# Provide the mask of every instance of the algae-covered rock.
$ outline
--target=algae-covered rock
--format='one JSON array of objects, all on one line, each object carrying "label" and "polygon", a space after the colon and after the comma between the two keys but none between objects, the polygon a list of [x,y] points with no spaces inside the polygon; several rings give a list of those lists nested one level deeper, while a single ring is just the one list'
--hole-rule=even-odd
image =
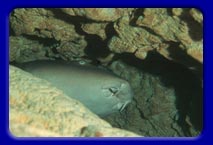
[{"label": "algae-covered rock", "polygon": [[24,37],[22,37],[10,36],[9,39],[10,47],[9,59],[12,63],[12,61],[20,62],[24,62],[37,60],[42,59],[49,59],[45,56],[46,50],[45,46],[41,43],[38,42],[40,41],[28,39]]},{"label": "algae-covered rock", "polygon": [[161,38],[148,32],[147,30],[139,27],[135,27],[131,26],[127,23],[129,23],[128,17],[124,17],[124,18],[114,24],[114,28],[117,33],[117,36],[113,36],[109,42],[108,47],[109,45],[110,50],[117,53],[125,53],[123,52],[133,53],[136,55],[135,56],[141,59],[145,59],[148,52],[155,49],[164,49],[168,46],[167,45],[163,43]]},{"label": "algae-covered rock", "polygon": [[72,9],[68,8],[62,8],[61,10],[65,13],[72,16],[81,16],[86,18],[89,19],[97,21],[114,21],[121,17],[124,13],[126,10],[127,9],[119,8],[70,8]]},{"label": "algae-covered rock", "polygon": [[[182,49],[185,51],[190,55],[196,59],[201,62],[203,61],[203,51],[202,30],[202,15],[203,14],[199,13],[200,14],[193,12],[197,10],[193,9],[189,10],[185,9],[173,9],[173,12],[174,16],[171,16],[168,12],[169,10],[164,8],[156,9],[150,9],[146,8],[143,13],[143,16],[139,16],[136,22],[137,25],[140,26],[146,27],[153,31],[162,38],[164,39],[164,41],[176,42],[180,43],[180,48],[178,49]],[[172,51],[166,49],[166,51],[163,49],[157,49],[161,54],[168,58],[169,58]],[[170,58],[174,60],[176,59],[174,58]],[[178,61],[182,61],[180,60],[175,60]]]},{"label": "algae-covered rock", "polygon": [[33,40],[37,40],[45,45],[46,45],[47,49],[51,49],[54,48],[60,56],[64,58],[65,59],[71,60],[75,57],[80,57],[84,56],[84,50],[87,44],[88,43],[84,40],[84,36],[78,34],[75,29],[75,26],[72,24],[56,18],[55,17],[54,13],[50,10],[33,8],[34,9],[16,9],[11,13],[10,22],[11,27],[13,32],[17,36],[23,35],[29,39],[29,43]]}]

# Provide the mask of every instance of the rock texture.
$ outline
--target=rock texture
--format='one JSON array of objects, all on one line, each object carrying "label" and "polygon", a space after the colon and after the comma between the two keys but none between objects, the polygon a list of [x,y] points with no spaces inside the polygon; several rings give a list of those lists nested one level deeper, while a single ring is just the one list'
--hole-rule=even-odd
[{"label": "rock texture", "polygon": [[[197,9],[182,9],[178,8],[170,9],[159,8],[153,9],[120,9],[108,8],[98,9],[90,8],[88,9],[84,8],[80,9],[78,8],[70,9],[64,8],[62,9],[17,9],[12,12],[10,19],[12,31],[16,36],[23,35],[36,39],[47,38],[52,40],[53,44],[47,44],[51,48],[53,47],[57,49],[57,53],[65,59],[70,60],[87,55],[84,50],[88,43],[96,43],[97,39],[89,42],[85,37],[85,33],[98,36],[103,40],[109,39],[108,46],[112,52],[121,53],[123,52],[134,53],[137,58],[145,59],[149,51],[157,50],[161,54],[167,58],[181,63],[189,67],[198,67],[180,58],[175,56],[175,52],[178,54],[182,52],[192,57],[202,63],[203,59],[202,24],[203,20],[202,15]],[[112,34],[112,28],[117,35],[108,37],[107,34]],[[110,27],[113,21],[113,28]]]},{"label": "rock texture", "polygon": [[117,136],[137,136],[139,135],[130,132],[114,128],[112,128],[110,124],[100,119],[86,108],[79,102],[66,96],[63,92],[51,86],[51,84],[43,80],[34,77],[30,74],[19,69],[13,66],[10,66],[10,76],[9,74],[10,82],[10,94],[9,92],[10,99],[10,129],[11,133],[15,136],[61,136],[92,137]]},{"label": "rock texture", "polygon": [[[140,16],[137,20],[136,23],[139,27],[140,26],[146,27],[152,30],[158,35],[164,39],[164,41],[177,42],[181,43],[179,45],[186,53],[190,55],[196,59],[201,62],[203,61],[203,57],[202,26],[202,20],[196,20],[196,14],[202,16],[202,14],[194,9],[190,10],[184,9],[172,9],[172,14],[168,16],[168,10],[166,9],[145,9],[143,13],[144,17]],[[160,53],[166,57],[169,58],[169,52],[171,50],[165,49],[158,49],[159,53]],[[168,52],[164,52],[164,51],[168,51]],[[179,61],[181,60],[177,60],[175,61]]]},{"label": "rock texture", "polygon": [[[56,9],[30,8],[28,9],[15,9],[10,15],[10,63],[18,63],[42,59],[77,61],[81,63],[88,63],[109,69],[119,76],[129,81],[134,91],[135,95],[133,101],[123,112],[116,114],[112,114],[104,119],[114,126],[132,131],[143,136],[198,136],[202,129],[202,106],[203,36],[203,15],[198,9],[192,8],[60,8]],[[94,122],[89,119],[87,121],[80,119],[85,126],[81,126],[74,131],[63,126],[67,123],[65,118],[63,123],[58,120],[50,119],[46,116],[41,116],[35,112],[35,107],[29,111],[26,106],[24,112],[27,117],[14,116],[14,114],[23,115],[23,108],[25,103],[16,104],[11,109],[11,129],[15,133],[19,131],[20,135],[38,135],[39,130],[43,130],[47,136],[58,136],[62,135],[81,136],[105,136],[112,135],[108,132],[118,135],[113,131],[107,131],[109,126],[105,127],[106,123],[100,124],[96,127]],[[38,122],[40,127],[26,123],[28,121],[17,121],[18,118],[33,118],[33,120],[45,120],[42,122],[53,122],[54,125],[45,127],[42,123]],[[25,93],[21,93],[21,96],[31,97],[34,91],[39,90],[28,85],[29,90],[33,89],[29,96]],[[44,104],[40,109],[41,113],[47,111]],[[56,114],[61,114],[61,108],[55,108]],[[94,114],[88,113],[88,118],[94,118]],[[14,74],[21,72],[12,67]],[[75,114],[80,118],[78,113],[74,108]],[[60,99],[58,103],[62,102],[69,103]],[[26,100],[33,101],[34,97]],[[20,133],[23,128],[26,132]],[[20,80],[22,80],[23,75],[20,75]],[[73,131],[65,131],[61,128]]]},{"label": "rock texture", "polygon": [[54,53],[50,50],[53,48],[65,59],[67,59],[71,60],[75,57],[82,57],[84,54],[84,50],[87,44],[83,36],[76,33],[75,27],[74,25],[56,18],[55,19],[54,14],[52,11],[44,9],[17,9],[11,13],[10,22],[13,31],[16,36],[24,35],[26,37],[23,39],[29,39],[29,43],[26,45],[31,45],[30,41],[37,39],[38,42],[44,45],[48,45],[49,50],[43,50],[43,51],[47,52],[49,57],[53,57],[50,53]]},{"label": "rock texture", "polygon": [[165,49],[165,47],[169,47],[164,43],[163,43],[161,38],[157,36],[150,33],[145,29],[137,27],[132,27],[134,26],[129,25],[129,21],[128,17],[121,18],[118,22],[114,24],[114,28],[117,33],[117,36],[113,36],[109,42],[108,47],[109,45],[110,50],[117,53],[124,53],[122,52],[134,53],[135,56],[139,58],[144,59],[146,58],[148,52],[155,49]]},{"label": "rock texture", "polygon": [[96,21],[114,21],[123,16],[123,15],[127,9],[121,8],[62,8],[61,10],[65,13],[71,16],[81,16],[86,18],[89,19]]},{"label": "rock texture", "polygon": [[[148,61],[147,64],[139,61],[144,68],[144,70],[150,67],[154,67],[154,70],[148,73],[139,71],[143,67],[137,66],[137,62],[127,64],[121,61],[121,60],[113,62],[110,67],[116,74],[120,74],[120,76],[129,81],[129,82],[133,89],[135,94],[134,99],[131,104],[129,104],[125,111],[120,114],[113,114],[104,118],[114,126],[135,132],[139,134],[143,134],[147,136],[195,136],[199,134],[193,126],[189,118],[193,116],[192,114],[196,112],[200,119],[202,113],[197,110],[191,111],[187,110],[188,106],[190,108],[187,104],[189,103],[192,98],[187,97],[192,97],[198,101],[200,101],[199,97],[203,96],[202,95],[202,89],[197,83],[192,80],[197,78],[195,77],[186,77],[190,80],[185,82],[182,78],[182,75],[191,75],[190,72],[183,72],[187,70],[182,69],[183,73],[179,73],[179,68],[173,68],[172,64],[162,64],[156,67],[156,62],[161,61],[153,59],[152,66],[145,67],[152,61]],[[197,93],[190,89],[191,87],[198,90]],[[192,104],[198,108],[201,107],[197,104]],[[165,70],[165,67],[170,67],[170,69]],[[129,57],[124,57],[127,59],[132,59]],[[184,115],[184,121],[181,119]],[[185,105],[181,102],[184,101]],[[155,71],[159,71],[156,74]]]}]

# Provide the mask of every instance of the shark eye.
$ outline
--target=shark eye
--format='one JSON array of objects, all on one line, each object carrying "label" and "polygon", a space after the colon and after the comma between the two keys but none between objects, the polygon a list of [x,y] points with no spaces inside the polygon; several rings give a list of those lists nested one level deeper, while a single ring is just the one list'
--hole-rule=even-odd
[{"label": "shark eye", "polygon": [[112,87],[113,88],[109,88],[109,91],[114,95],[116,95],[118,92],[119,91],[118,88]]}]

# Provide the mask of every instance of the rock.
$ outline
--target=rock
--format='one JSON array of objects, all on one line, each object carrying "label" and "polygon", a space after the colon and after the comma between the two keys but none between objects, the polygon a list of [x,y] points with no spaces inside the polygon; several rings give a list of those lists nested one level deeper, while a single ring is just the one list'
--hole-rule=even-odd
[{"label": "rock", "polygon": [[[173,11],[174,16],[172,17],[168,14],[168,10],[163,8],[159,8],[161,9],[145,9],[143,13],[144,17],[138,17],[137,22],[136,20],[136,25],[144,27],[146,27],[152,30],[164,40],[164,41],[180,43],[179,52],[182,48],[182,50],[187,52],[187,54],[191,56],[197,60],[202,63],[203,61],[203,45],[202,36],[202,24],[198,24],[194,21],[193,20],[192,15],[200,23],[202,22],[202,15],[200,12],[199,14],[194,12],[196,10],[192,9],[189,12],[185,9],[172,9]],[[169,46],[164,48],[157,48],[157,51],[164,56],[169,59],[172,59],[178,62],[182,63],[182,61],[175,58],[171,58],[172,52],[176,52],[177,51],[168,50]],[[182,64],[186,65],[187,61]],[[197,39],[199,40],[194,40],[193,38]]]},{"label": "rock", "polygon": [[107,23],[86,23],[88,24],[83,24],[82,26],[82,30],[89,34],[95,34],[101,37],[102,40],[105,40],[107,38],[105,30],[107,25]]},{"label": "rock", "polygon": [[189,11],[191,16],[199,23],[203,23],[203,16],[202,12],[197,9],[193,8],[191,8],[190,11]]},{"label": "rock", "polygon": [[[175,116],[176,116],[178,111],[175,105],[176,98],[175,93],[173,88],[163,87],[159,78],[158,78],[146,73],[143,73],[131,66],[126,65],[120,61],[114,61],[110,67],[117,74],[123,74],[120,76],[127,80],[128,80],[134,91],[134,99],[132,103],[130,103],[122,114],[114,114],[106,117],[105,119],[109,122],[114,126],[129,130],[139,134],[143,134],[146,136],[177,136],[179,135],[184,136],[181,127],[178,125],[177,120],[174,120]],[[177,126],[175,128],[171,128],[172,124]]]},{"label": "rock", "polygon": [[[16,36],[24,35],[34,40],[36,39],[39,40],[44,40],[39,42],[41,42],[45,45],[49,45],[50,46],[46,48],[49,49],[55,48],[57,50],[57,54],[63,58],[67,60],[72,60],[77,57],[81,57],[85,55],[84,50],[87,44],[88,43],[84,40],[84,36],[79,35],[76,31],[74,25],[66,23],[65,21],[58,19],[54,18],[54,14],[51,10],[43,9],[38,9],[35,8],[31,9],[15,9],[12,13],[10,18],[10,22],[12,29]],[[29,43],[33,40],[29,40],[29,42],[27,43]],[[57,46],[54,45],[57,44]]]},{"label": "rock", "polygon": [[134,53],[136,57],[141,59],[145,59],[148,51],[151,51],[155,49],[163,49],[168,46],[167,45],[163,43],[161,39],[157,36],[154,35],[150,33],[145,29],[138,27],[134,27],[129,25],[129,18],[127,17],[125,17],[121,19],[116,23],[114,24],[114,28],[117,33],[117,36],[113,36],[109,42],[108,45],[111,51],[118,53],[122,53],[126,52],[130,53]]},{"label": "rock", "polygon": [[118,8],[71,8],[73,9],[67,8],[62,8],[61,10],[65,13],[72,16],[81,16],[86,18],[89,19],[96,21],[114,21],[121,17],[124,13],[126,9]]},{"label": "rock", "polygon": [[46,50],[44,45],[39,43],[38,41],[25,38],[26,37],[11,36],[9,37],[10,45],[10,51],[9,56],[10,62],[15,61],[20,63],[24,62],[37,60],[42,59],[49,59],[45,56]]},{"label": "rock", "polygon": [[196,128],[202,128],[202,88],[198,78],[185,68],[178,67],[178,65],[174,63],[164,61],[156,55],[151,58],[149,54],[147,60],[144,61],[137,59],[132,55],[125,55],[119,60],[115,61],[108,67],[115,73],[124,79],[128,80],[133,90],[134,96],[133,100],[126,108],[122,113],[113,114],[103,119],[107,120],[113,126],[128,130],[146,136],[172,136],[170,137],[179,136],[195,136],[199,135],[199,130],[201,130]]}]

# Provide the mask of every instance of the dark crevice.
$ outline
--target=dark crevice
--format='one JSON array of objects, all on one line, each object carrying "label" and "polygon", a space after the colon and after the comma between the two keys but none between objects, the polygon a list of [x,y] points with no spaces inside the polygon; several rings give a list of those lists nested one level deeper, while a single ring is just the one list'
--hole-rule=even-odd
[{"label": "dark crevice", "polygon": [[22,34],[23,38],[24,36],[25,38],[30,40],[39,42],[39,43],[44,45],[45,46],[53,46],[54,44],[58,44],[59,42],[52,38],[42,38],[35,35],[32,35]]},{"label": "dark crevice", "polygon": [[114,28],[114,23],[112,22],[110,23],[108,23],[105,28],[106,38],[107,36],[106,40],[104,40],[106,44],[112,37],[117,35],[117,33]]},{"label": "dark crevice", "polygon": [[[89,23],[96,22],[88,19],[85,19],[85,17],[73,16],[71,16],[63,12],[59,9],[51,9],[54,14],[56,18],[64,21],[75,26],[75,29],[78,34],[83,35],[84,35],[85,39],[87,42],[88,43],[85,49],[85,53],[87,54],[89,58],[93,60],[99,57],[104,57],[108,56],[110,52],[107,46],[108,39],[106,40],[102,40],[100,36],[93,34],[89,34],[83,31],[81,27],[82,24],[87,23],[87,24]],[[108,37],[109,36],[114,34],[115,33],[108,28],[111,28],[112,26],[112,24],[109,24],[106,28]]]},{"label": "dark crevice", "polygon": [[189,116],[191,122],[196,130],[200,131],[202,130],[203,122],[203,98],[202,80],[195,75],[192,71],[188,69],[184,66],[178,63],[171,61],[168,60],[153,50],[152,52],[149,52],[147,58],[144,60],[137,59],[133,54],[125,53],[115,57],[115,59],[119,59],[128,64],[132,66],[134,66],[141,70],[141,71],[149,73],[155,76],[159,76],[163,84],[167,87],[172,87],[175,89],[176,99],[176,107],[178,111],[180,118],[179,116],[178,124],[182,127],[183,131],[185,134],[185,136],[190,136],[189,126],[186,121],[186,117]]},{"label": "dark crevice", "polygon": [[190,14],[190,9],[183,9],[183,12],[181,16],[180,17],[181,19],[187,23],[189,30],[189,34],[191,38],[195,41],[201,41],[203,37],[203,28],[202,23],[199,23],[195,20],[194,19]]},{"label": "dark crevice", "polygon": [[85,53],[89,56],[94,59],[94,58],[105,57],[109,55],[110,51],[107,46],[106,42],[103,42],[101,38],[99,37],[96,36],[98,35],[95,35],[91,36],[85,37],[86,41],[89,42],[85,50]]},{"label": "dark crevice", "polygon": [[133,14],[134,12],[133,17],[134,18],[130,21],[130,25],[135,26],[136,26],[136,22],[139,17],[142,16],[143,16],[144,8],[139,8],[135,10],[134,10]]},{"label": "dark crevice", "polygon": [[[9,36],[15,36],[15,33],[11,25],[11,21],[9,21]],[[11,12],[9,18],[10,16],[9,20],[11,17],[16,17],[14,15],[14,11]]]},{"label": "dark crevice", "polygon": [[178,62],[185,65],[186,66],[191,69],[192,72],[196,74],[196,75],[202,79],[203,77],[203,64],[202,64],[195,59],[191,57],[191,56],[187,54],[187,52],[179,47],[180,44],[179,43],[171,42],[167,42],[169,45],[170,46],[166,49],[168,50],[170,55],[169,56],[169,57]]},{"label": "dark crevice", "polygon": [[15,36],[15,33],[13,29],[12,28],[11,23],[9,26],[9,36]]},{"label": "dark crevice", "polygon": [[167,14],[172,17],[173,17],[173,14],[172,9],[174,8],[167,8],[166,11],[167,9]]}]

